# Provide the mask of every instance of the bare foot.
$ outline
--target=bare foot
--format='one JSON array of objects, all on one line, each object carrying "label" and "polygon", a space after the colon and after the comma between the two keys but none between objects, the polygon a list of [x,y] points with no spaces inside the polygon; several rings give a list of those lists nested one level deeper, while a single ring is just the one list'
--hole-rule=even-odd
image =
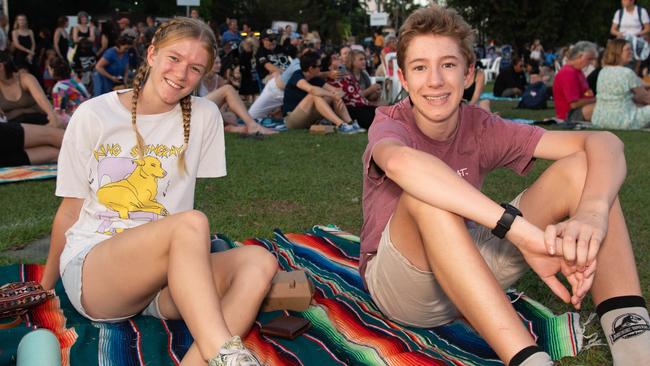
[{"label": "bare foot", "polygon": [[247,133],[247,129],[246,126],[241,125],[236,125],[226,124],[224,128],[225,132],[229,132],[236,133],[244,134]]},{"label": "bare foot", "polygon": [[276,134],[279,132],[278,131],[264,127],[258,124],[253,125],[255,126],[249,127],[247,129],[247,133],[252,135],[253,134],[258,133],[258,132],[264,135],[271,135]]}]

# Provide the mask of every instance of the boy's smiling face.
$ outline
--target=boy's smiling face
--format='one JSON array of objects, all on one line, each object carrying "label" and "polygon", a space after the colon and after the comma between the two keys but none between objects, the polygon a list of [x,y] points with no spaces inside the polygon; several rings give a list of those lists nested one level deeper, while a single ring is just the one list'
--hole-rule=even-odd
[{"label": "boy's smiling face", "polygon": [[[464,89],[472,83],[474,72],[474,65],[467,66],[467,61],[461,51],[458,41],[448,36],[426,35],[418,35],[411,40],[408,46],[404,61],[404,69],[400,69],[398,73],[401,83],[408,92],[413,104],[413,109],[418,127],[426,134],[435,139],[446,138],[444,134],[454,132],[458,119],[458,112]],[[431,132],[436,136],[431,136]]]}]

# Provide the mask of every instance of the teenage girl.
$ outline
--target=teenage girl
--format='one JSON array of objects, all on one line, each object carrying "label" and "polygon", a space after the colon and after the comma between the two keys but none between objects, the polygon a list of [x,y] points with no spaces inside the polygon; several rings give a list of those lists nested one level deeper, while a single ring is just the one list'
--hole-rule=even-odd
[{"label": "teenage girl", "polygon": [[223,121],[214,103],[190,95],[214,62],[216,45],[214,34],[204,22],[188,18],[177,18],[160,26],[147,50],[146,59],[135,76],[132,90],[111,92],[85,102],[75,111],[65,135],[60,157],[56,195],[64,197],[53,222],[51,246],[42,285],[52,289],[60,271],[66,292],[76,310],[91,320],[108,322],[119,321],[141,313],[164,319],[184,319],[195,341],[182,360],[182,365],[260,365],[254,356],[243,346],[239,336],[246,334],[253,322],[278,266],[275,258],[261,247],[248,246],[210,255],[209,224],[205,215],[193,208],[196,177],[218,177],[226,175],[224,150]]}]

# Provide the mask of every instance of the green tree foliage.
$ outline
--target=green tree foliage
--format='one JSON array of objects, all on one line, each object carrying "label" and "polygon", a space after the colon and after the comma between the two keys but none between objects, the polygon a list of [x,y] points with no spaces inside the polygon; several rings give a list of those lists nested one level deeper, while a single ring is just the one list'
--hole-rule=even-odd
[{"label": "green tree foliage", "polygon": [[406,19],[410,13],[417,9],[421,7],[421,5],[416,3],[412,0],[385,0],[381,2],[382,11],[383,11],[389,14],[390,20],[392,27],[398,30],[399,28]]},{"label": "green tree foliage", "polygon": [[[448,6],[456,8],[480,33],[481,39],[494,39],[499,43],[508,43],[520,47],[536,38],[540,39],[547,48],[551,46],[562,46],[580,40],[591,40],[603,46],[608,37],[614,12],[620,7],[620,2],[608,0],[447,0]],[[647,8],[650,1],[637,1],[640,5]]]}]

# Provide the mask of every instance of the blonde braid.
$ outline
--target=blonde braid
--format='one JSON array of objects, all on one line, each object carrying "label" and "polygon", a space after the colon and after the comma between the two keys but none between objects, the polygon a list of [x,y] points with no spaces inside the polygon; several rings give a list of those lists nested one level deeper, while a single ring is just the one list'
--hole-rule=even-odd
[{"label": "blonde braid", "polygon": [[188,147],[189,141],[190,132],[191,110],[191,95],[189,95],[180,100],[182,112],[183,133],[184,139],[184,144],[179,156],[178,163],[179,169],[182,173],[186,173],[185,158],[185,154]]},{"label": "blonde braid", "polygon": [[[137,127],[136,120],[137,108],[137,104],[140,92],[146,81],[150,67],[145,59],[139,68],[137,73],[133,80],[133,84],[131,110],[131,117],[132,127],[136,135],[138,157],[143,160],[145,153],[145,142]],[[173,21],[172,21],[161,24],[156,31],[152,40],[153,45],[154,40],[158,39],[162,33]]]},{"label": "blonde braid", "polygon": [[144,140],[137,127],[136,122],[136,114],[138,98],[142,87],[145,81],[149,70],[149,65],[145,60],[139,68],[137,73],[133,81],[133,86],[131,106],[131,117],[132,127],[135,133],[136,137],[138,156],[141,159],[143,159],[145,154],[145,144]]}]

